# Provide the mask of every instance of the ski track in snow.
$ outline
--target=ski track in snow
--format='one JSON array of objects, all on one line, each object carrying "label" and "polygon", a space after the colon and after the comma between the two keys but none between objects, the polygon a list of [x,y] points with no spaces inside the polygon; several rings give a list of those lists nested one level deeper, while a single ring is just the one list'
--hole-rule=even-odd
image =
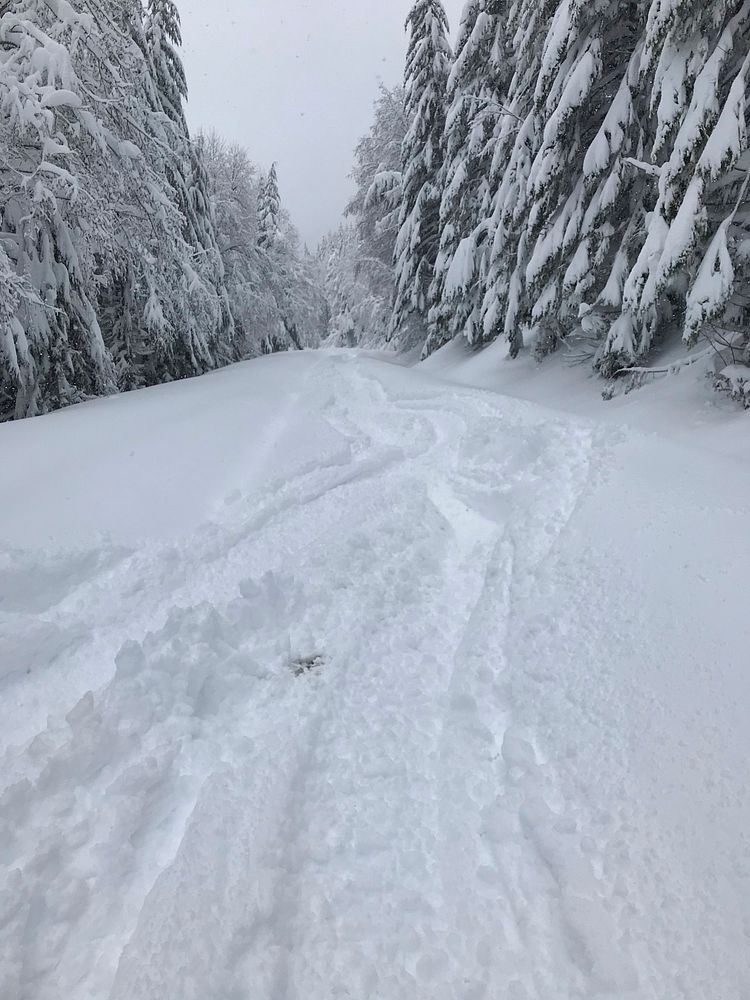
[{"label": "ski track in snow", "polygon": [[[518,403],[343,357],[322,357],[262,433],[260,448],[271,452],[300,408],[323,418],[327,430],[321,451],[289,477],[251,495],[236,495],[184,544],[108,549],[50,557],[14,552],[0,566],[13,669],[0,678],[15,741],[3,758],[0,815],[0,996],[9,1000],[323,1000],[495,1000],[749,1000],[748,911],[729,922],[711,891],[684,868],[690,859],[655,822],[639,792],[627,711],[648,693],[624,695],[610,661],[633,621],[612,602],[605,628],[592,608],[606,582],[575,518],[605,477],[616,432]],[[74,707],[38,721],[33,702],[16,702],[30,658],[47,666],[28,686],[68,668],[82,692]],[[747,880],[750,858],[746,842],[727,865]],[[320,662],[295,677],[294,663],[315,656]],[[725,795],[743,797],[727,780]],[[719,857],[714,877],[727,878]]]}]

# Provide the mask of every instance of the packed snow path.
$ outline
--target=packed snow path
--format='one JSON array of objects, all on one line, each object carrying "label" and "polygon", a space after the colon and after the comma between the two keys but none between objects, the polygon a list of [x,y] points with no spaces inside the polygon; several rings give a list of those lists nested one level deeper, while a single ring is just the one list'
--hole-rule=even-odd
[{"label": "packed snow path", "polygon": [[737,463],[350,354],[307,354],[256,361],[198,381],[80,407],[56,416],[1,429],[5,553],[0,564],[0,726],[6,746],[0,776],[0,997],[15,1000],[658,1000],[747,1000],[750,995],[750,687],[746,593],[750,473]]}]

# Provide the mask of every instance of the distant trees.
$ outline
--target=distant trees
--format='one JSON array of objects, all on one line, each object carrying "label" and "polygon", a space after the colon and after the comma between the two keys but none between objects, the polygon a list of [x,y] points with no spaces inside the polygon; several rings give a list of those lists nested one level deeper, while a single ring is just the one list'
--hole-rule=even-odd
[{"label": "distant trees", "polygon": [[215,133],[199,134],[197,144],[207,172],[209,196],[236,334],[242,356],[252,356],[277,350],[297,349],[316,345],[327,332],[327,317],[322,278],[317,259],[299,249],[299,237],[282,208],[275,165],[266,176],[261,176],[243,147],[228,143]]},{"label": "distant trees", "polygon": [[274,163],[265,178],[260,183],[258,199],[258,245],[266,249],[272,246],[280,234],[280,223],[281,203],[276,166]]},{"label": "distant trees", "polygon": [[323,240],[319,253],[325,273],[325,287],[330,315],[329,334],[332,343],[350,347],[360,343],[382,344],[386,341],[391,321],[395,281],[393,262],[401,205],[401,165],[402,147],[407,129],[407,118],[402,87],[388,89],[382,86],[374,110],[374,121],[370,131],[357,145],[352,176],[357,189],[346,210],[351,222]]}]

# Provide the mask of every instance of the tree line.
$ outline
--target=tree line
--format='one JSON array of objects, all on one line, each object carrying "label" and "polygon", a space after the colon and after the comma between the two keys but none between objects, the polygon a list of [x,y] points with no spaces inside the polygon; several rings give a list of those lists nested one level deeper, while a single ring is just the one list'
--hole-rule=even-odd
[{"label": "tree line", "polygon": [[[351,222],[332,238],[327,257],[334,320],[340,335],[368,336],[373,312],[386,339],[432,352],[455,337],[477,346],[505,337],[512,357],[527,349],[542,358],[563,344],[579,359],[586,359],[604,378],[633,380],[650,371],[658,351],[670,346],[670,370],[711,356],[719,383],[750,403],[744,389],[750,355],[750,155],[748,148],[747,76],[750,69],[750,4],[742,0],[677,0],[467,0],[453,52],[441,0],[416,0],[408,18],[409,44],[403,90],[382,92],[372,131],[356,151],[357,196],[350,206]],[[347,275],[340,261],[356,258]]]},{"label": "tree line", "polygon": [[281,206],[275,169],[261,177],[243,149],[225,144],[217,135],[190,137],[184,111],[187,83],[180,55],[180,20],[171,0],[82,0],[10,0],[0,11],[0,419],[35,415],[94,396],[199,374],[239,358],[318,341],[327,319],[315,259],[300,249],[298,236]]},{"label": "tree line", "polygon": [[0,419],[35,415],[97,395],[188,377],[254,354],[328,344],[413,347],[428,355],[456,337],[477,348],[503,337],[513,357],[526,350],[541,359],[561,346],[617,386],[711,357],[716,384],[750,406],[750,163],[747,98],[750,46],[750,0],[467,0],[453,49],[441,0],[415,0],[406,23],[409,39],[403,88],[381,88],[372,128],[356,148],[349,219],[312,254],[306,251],[281,203],[275,168],[261,174],[245,151],[214,134],[191,136],[184,114],[187,83],[180,55],[180,21],[171,0],[7,0],[0,8]]}]

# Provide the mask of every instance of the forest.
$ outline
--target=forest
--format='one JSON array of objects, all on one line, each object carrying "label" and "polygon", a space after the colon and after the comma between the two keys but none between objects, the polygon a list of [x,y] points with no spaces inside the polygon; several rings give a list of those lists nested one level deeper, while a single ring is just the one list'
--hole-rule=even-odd
[{"label": "forest", "polygon": [[0,17],[0,416],[5,419],[40,414],[87,398],[192,376],[259,354],[330,344],[420,350],[425,357],[457,337],[478,348],[502,337],[512,358],[527,350],[540,360],[557,349],[601,375],[605,396],[703,361],[715,386],[750,406],[748,304],[750,255],[746,81],[750,67],[750,4],[735,0],[701,3],[654,0],[468,0],[453,49],[441,0],[417,0],[410,11],[404,86],[381,88],[371,129],[354,151],[353,194],[344,223],[313,249],[303,247],[283,203],[275,168],[260,170],[249,152],[214,133],[191,135],[184,110],[189,88],[180,54],[180,18],[173,0],[10,0]]}]

